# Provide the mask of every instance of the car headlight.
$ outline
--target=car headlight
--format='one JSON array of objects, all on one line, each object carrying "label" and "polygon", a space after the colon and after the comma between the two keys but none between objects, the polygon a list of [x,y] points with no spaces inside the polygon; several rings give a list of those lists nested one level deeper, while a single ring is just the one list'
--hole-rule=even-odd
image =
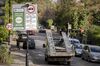
[{"label": "car headlight", "polygon": [[95,55],[93,58],[94,59],[98,59]]},{"label": "car headlight", "polygon": [[94,55],[92,55],[93,60],[94,59],[98,59],[98,57]]},{"label": "car headlight", "polygon": [[76,51],[76,53],[81,54],[81,52],[80,51]]},{"label": "car headlight", "polygon": [[74,50],[77,52],[75,53],[81,54],[83,52],[80,50],[76,50],[78,49]]}]

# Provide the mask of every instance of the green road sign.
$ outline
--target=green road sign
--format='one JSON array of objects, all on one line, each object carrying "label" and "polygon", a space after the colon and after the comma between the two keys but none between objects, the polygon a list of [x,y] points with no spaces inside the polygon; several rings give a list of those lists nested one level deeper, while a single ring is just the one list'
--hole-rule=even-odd
[{"label": "green road sign", "polygon": [[[24,15],[24,9],[20,8],[22,7],[17,7],[20,5],[13,5],[13,16],[12,14],[13,22],[13,30],[16,30],[14,31],[19,30],[25,30],[25,26]],[[20,6],[22,6],[21,4]]]},{"label": "green road sign", "polygon": [[12,21],[13,25],[13,29],[14,31],[19,30],[19,31],[24,30],[37,30],[37,4],[29,4],[29,7],[22,7],[26,5],[24,4],[15,4],[13,5],[12,6],[12,15],[13,23]]},{"label": "green road sign", "polygon": [[13,24],[14,30],[24,30],[24,13],[22,12],[14,12],[13,15],[14,20]]}]

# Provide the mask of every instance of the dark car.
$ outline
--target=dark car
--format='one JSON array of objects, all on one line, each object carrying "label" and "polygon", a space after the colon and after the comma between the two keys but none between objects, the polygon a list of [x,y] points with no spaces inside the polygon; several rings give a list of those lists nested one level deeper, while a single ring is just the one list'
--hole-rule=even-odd
[{"label": "dark car", "polygon": [[88,45],[84,46],[84,47],[82,51],[82,55],[81,58],[88,61],[95,62],[100,62],[100,46]]},{"label": "dark car", "polygon": [[27,42],[28,44],[28,48],[31,49],[35,49],[35,43],[34,39],[30,38],[29,37],[28,42],[26,40],[23,44],[23,49],[27,49]]},{"label": "dark car", "polygon": [[24,42],[23,43],[27,40],[27,33],[23,31],[17,31],[17,34],[18,38],[16,39],[17,43],[17,47],[20,48],[20,42]]},{"label": "dark car", "polygon": [[46,33],[46,30],[44,29],[39,29],[39,33]]}]

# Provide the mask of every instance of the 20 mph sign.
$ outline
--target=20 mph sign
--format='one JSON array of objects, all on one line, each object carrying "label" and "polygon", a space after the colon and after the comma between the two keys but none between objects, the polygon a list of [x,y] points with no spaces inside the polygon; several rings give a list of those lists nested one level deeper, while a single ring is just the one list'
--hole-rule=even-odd
[{"label": "20 mph sign", "polygon": [[10,30],[12,29],[12,24],[10,23],[9,22],[6,26],[7,29]]}]

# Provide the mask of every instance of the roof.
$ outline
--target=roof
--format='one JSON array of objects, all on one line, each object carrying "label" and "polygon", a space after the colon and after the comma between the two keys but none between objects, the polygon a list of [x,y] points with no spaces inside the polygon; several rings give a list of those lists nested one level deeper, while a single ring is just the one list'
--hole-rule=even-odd
[{"label": "roof", "polygon": [[77,39],[73,38],[69,38],[69,40],[71,40],[81,42]]},{"label": "roof", "polygon": [[100,46],[94,45],[86,45],[84,46],[95,47],[99,47],[100,49]]}]

